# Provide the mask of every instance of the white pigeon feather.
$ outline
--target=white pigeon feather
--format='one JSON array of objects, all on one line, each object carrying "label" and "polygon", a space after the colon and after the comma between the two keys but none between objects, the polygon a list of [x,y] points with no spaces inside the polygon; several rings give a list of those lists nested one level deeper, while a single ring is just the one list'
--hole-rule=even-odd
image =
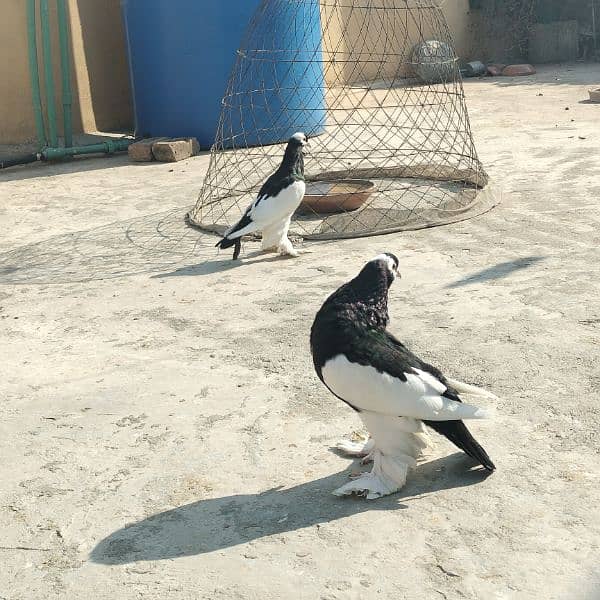
[{"label": "white pigeon feather", "polygon": [[374,412],[384,415],[409,417],[422,420],[439,421],[489,418],[490,414],[484,409],[468,404],[455,401],[440,395],[446,390],[446,386],[430,374],[414,368],[412,373],[406,373],[406,381],[379,371],[373,367],[350,362],[345,355],[339,354],[325,363],[322,369],[323,381],[332,392],[358,410]]},{"label": "white pigeon feather", "polygon": [[451,378],[446,378],[450,386],[454,388],[457,392],[478,397],[499,400],[498,396],[489,391],[477,386],[459,381]]}]

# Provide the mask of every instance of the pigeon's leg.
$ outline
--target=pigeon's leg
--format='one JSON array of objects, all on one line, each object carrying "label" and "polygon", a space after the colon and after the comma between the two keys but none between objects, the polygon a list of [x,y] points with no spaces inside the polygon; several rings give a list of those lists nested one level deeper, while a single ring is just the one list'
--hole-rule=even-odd
[{"label": "pigeon's leg", "polygon": [[238,237],[235,241],[234,247],[234,251],[232,259],[236,261],[239,257],[241,250],[241,239]]},{"label": "pigeon's leg", "polygon": [[282,256],[298,257],[300,254],[293,246],[290,240],[286,236],[280,243],[278,248],[279,252]]},{"label": "pigeon's leg", "polygon": [[291,242],[287,237],[282,243],[280,247],[280,253],[283,255],[288,255],[293,257],[297,257],[303,254],[309,254],[313,253],[313,250],[303,248],[301,249],[293,247]]},{"label": "pigeon's leg", "polygon": [[281,236],[280,227],[277,223],[275,226],[266,227],[262,230],[262,234],[261,251],[266,253],[267,252],[277,252]]},{"label": "pigeon's leg", "polygon": [[355,494],[363,495],[368,499],[375,499],[396,492],[404,486],[410,469],[414,468],[427,443],[423,433],[424,429],[422,422],[414,419],[387,416],[363,411],[360,416],[372,436],[373,448],[371,453],[373,460],[373,467],[371,471],[360,475],[332,493],[339,496]]},{"label": "pigeon's leg", "polygon": [[278,248],[280,255],[285,256],[298,257],[300,253],[294,248],[291,242],[288,237],[288,232],[291,220],[291,215],[282,224],[282,226],[279,231],[279,239]]}]

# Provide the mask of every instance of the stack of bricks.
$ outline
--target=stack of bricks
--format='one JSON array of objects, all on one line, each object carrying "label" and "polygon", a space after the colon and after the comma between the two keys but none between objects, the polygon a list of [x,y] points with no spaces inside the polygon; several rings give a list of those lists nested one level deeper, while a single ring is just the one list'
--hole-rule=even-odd
[{"label": "stack of bricks", "polygon": [[196,138],[176,138],[176,139],[160,137],[143,139],[130,145],[128,149],[129,156],[132,160],[140,162],[149,162],[155,160],[163,162],[176,162],[199,154],[199,145]]}]

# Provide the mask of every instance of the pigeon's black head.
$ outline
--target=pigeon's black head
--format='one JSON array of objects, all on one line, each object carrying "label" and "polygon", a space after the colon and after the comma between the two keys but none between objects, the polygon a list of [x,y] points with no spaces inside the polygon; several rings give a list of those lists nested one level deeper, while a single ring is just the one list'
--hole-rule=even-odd
[{"label": "pigeon's black head", "polygon": [[304,150],[308,143],[308,137],[302,132],[297,132],[290,138],[286,147],[282,163],[280,167],[280,171],[287,175],[287,174],[291,173],[299,176],[304,177]]},{"label": "pigeon's black head", "polygon": [[381,253],[366,263],[356,277],[342,286],[331,295],[317,314],[314,327],[325,327],[324,322],[330,322],[327,327],[335,329],[335,335],[339,335],[339,324],[343,322],[354,331],[357,328],[385,328],[389,320],[387,306],[389,289],[395,278],[399,276],[398,270],[399,262],[396,256],[390,253]]},{"label": "pigeon's black head", "polygon": [[388,291],[395,278],[400,276],[398,270],[399,262],[396,256],[390,253],[382,253],[367,262],[358,275],[346,285],[351,289],[354,297],[362,299],[372,303],[387,302]]},{"label": "pigeon's black head", "polygon": [[396,277],[400,277],[399,270],[399,260],[393,253],[386,252],[376,256],[368,262],[363,269],[363,272],[366,272],[370,274],[377,280],[384,278],[386,279],[388,289],[392,284]]}]

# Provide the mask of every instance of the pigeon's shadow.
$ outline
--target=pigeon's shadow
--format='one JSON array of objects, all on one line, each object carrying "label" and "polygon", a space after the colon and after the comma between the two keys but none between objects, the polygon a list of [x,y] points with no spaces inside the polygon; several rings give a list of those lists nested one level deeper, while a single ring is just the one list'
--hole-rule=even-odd
[{"label": "pigeon's shadow", "polygon": [[260,251],[255,251],[243,255],[241,259],[235,260],[229,258],[222,260],[210,261],[206,261],[193,265],[182,267],[170,272],[160,273],[150,276],[153,278],[187,277],[202,276],[220,272],[224,272],[257,263],[283,262],[291,258],[274,254],[266,254]]},{"label": "pigeon's shadow", "polygon": [[367,511],[408,509],[408,505],[400,501],[412,502],[429,493],[472,485],[480,482],[487,476],[487,472],[470,470],[468,460],[462,452],[419,465],[407,485],[400,493],[373,501],[357,498],[339,498],[332,495],[332,491],[347,481],[347,471],[306,483],[287,489],[276,488],[255,494],[243,494],[202,500],[165,511],[119,529],[98,543],[89,556],[93,562],[112,565],[203,554],[246,543],[253,540],[334,521]]}]

